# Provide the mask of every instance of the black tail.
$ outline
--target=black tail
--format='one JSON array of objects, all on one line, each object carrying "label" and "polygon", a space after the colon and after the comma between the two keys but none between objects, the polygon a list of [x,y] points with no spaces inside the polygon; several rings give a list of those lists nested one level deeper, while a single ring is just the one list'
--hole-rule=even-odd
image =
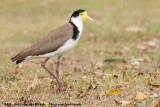
[{"label": "black tail", "polygon": [[24,61],[26,57],[31,55],[32,51],[32,49],[28,48],[26,49],[15,56],[16,57],[11,58],[12,62],[16,62],[16,64],[18,64]]},{"label": "black tail", "polygon": [[21,61],[22,63],[24,59],[20,60],[17,60],[16,63],[17,64],[21,63]]}]

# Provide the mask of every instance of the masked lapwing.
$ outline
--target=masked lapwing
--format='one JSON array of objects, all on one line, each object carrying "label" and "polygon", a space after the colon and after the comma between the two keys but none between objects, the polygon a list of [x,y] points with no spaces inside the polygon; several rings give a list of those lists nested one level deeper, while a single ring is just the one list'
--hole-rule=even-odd
[{"label": "masked lapwing", "polygon": [[[83,20],[85,23],[88,19],[89,20],[93,21],[93,19],[88,16],[86,11],[81,9],[75,11],[70,18],[69,23],[65,24],[58,28],[53,30],[46,35],[36,43],[29,47],[25,49],[14,57],[11,60],[17,64],[21,63],[21,62],[37,58],[46,58],[41,64],[42,67],[51,75],[55,78],[58,84],[57,88],[55,89],[58,91],[60,91],[61,85],[62,84],[59,78],[59,65],[61,61],[64,54],[65,53],[73,49],[79,40],[83,30]],[[54,57],[56,57],[58,60],[56,70],[56,75],[55,75],[48,69],[47,69],[45,65],[48,60]]]}]

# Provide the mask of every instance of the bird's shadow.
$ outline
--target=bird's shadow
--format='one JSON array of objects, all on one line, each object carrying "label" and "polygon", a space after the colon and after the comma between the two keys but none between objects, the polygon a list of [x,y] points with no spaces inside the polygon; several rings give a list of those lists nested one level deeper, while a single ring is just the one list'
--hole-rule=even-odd
[{"label": "bird's shadow", "polygon": [[127,63],[127,61],[123,59],[105,59],[104,62],[109,63]]}]

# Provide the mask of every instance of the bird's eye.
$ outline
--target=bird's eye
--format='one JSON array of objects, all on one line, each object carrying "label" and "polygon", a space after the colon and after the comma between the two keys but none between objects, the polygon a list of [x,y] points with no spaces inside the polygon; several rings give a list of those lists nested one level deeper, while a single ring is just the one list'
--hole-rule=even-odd
[{"label": "bird's eye", "polygon": [[82,13],[79,14],[82,15]]}]

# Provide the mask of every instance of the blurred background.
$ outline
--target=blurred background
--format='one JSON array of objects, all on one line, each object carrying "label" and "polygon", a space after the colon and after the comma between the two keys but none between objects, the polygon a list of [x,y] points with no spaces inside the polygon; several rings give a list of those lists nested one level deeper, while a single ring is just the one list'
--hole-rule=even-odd
[{"label": "blurred background", "polygon": [[[64,92],[58,98],[55,94],[52,98],[49,94],[44,93],[49,91],[48,87],[55,87],[55,84],[51,84],[45,88],[41,85],[39,90],[44,97],[40,96],[36,93],[29,92],[26,94],[25,90],[28,85],[19,83],[21,80],[34,80],[36,74],[38,79],[51,78],[40,66],[41,59],[25,62],[21,68],[16,68],[10,59],[12,57],[25,48],[33,44],[50,31],[64,24],[69,22],[70,17],[75,10],[80,9],[85,9],[88,13],[89,16],[93,18],[96,22],[89,22],[84,23],[84,31],[76,48],[64,56],[61,68],[62,73],[61,76],[63,82],[68,81],[68,84],[76,88],[81,87],[78,89],[84,90],[88,87],[90,83],[95,81],[101,83],[100,90],[92,92],[97,93],[102,93],[108,90],[116,87],[112,84],[113,82],[117,83],[118,81],[135,80],[134,83],[130,83],[128,89],[134,87],[133,89],[123,94],[118,99],[125,98],[131,94],[135,95],[137,91],[143,90],[148,96],[151,94],[150,87],[143,82],[139,84],[139,81],[143,81],[144,78],[150,78],[158,72],[159,76],[160,56],[160,0],[85,0],[14,0],[0,0],[0,73],[0,86],[4,86],[5,90],[0,89],[0,95],[2,102],[9,101],[19,101],[20,97],[29,98],[33,101],[43,100],[50,101],[54,100],[60,102],[71,97]],[[76,90],[71,93],[72,101],[84,103],[86,100],[90,105],[92,101],[97,101],[96,96],[89,94],[85,97],[78,99],[76,95],[80,92]],[[113,79],[112,76],[108,79],[98,78],[95,72],[99,72],[99,75],[106,74],[117,75],[121,77],[123,71],[127,72],[126,69],[133,72],[129,72],[127,79],[121,78]],[[110,64],[109,59],[120,59],[126,63],[122,66],[116,67],[118,62]],[[55,61],[50,61],[49,65],[52,70],[55,70]],[[143,72],[143,77],[137,77],[133,78],[135,74],[140,72]],[[133,102],[137,104],[146,105],[148,100],[144,102]],[[154,106],[157,103],[158,99],[151,99]],[[115,97],[111,98],[111,104],[118,104],[114,102]],[[156,78],[154,82],[158,84],[160,83],[160,79]],[[6,97],[4,96],[12,93],[14,97],[10,96]],[[131,66],[139,66],[138,70]],[[13,87],[19,82],[17,89]],[[19,69],[24,72],[17,72],[17,69]],[[78,82],[75,83],[76,77]],[[19,90],[16,94],[15,90]],[[54,89],[51,90],[54,94]]]}]

